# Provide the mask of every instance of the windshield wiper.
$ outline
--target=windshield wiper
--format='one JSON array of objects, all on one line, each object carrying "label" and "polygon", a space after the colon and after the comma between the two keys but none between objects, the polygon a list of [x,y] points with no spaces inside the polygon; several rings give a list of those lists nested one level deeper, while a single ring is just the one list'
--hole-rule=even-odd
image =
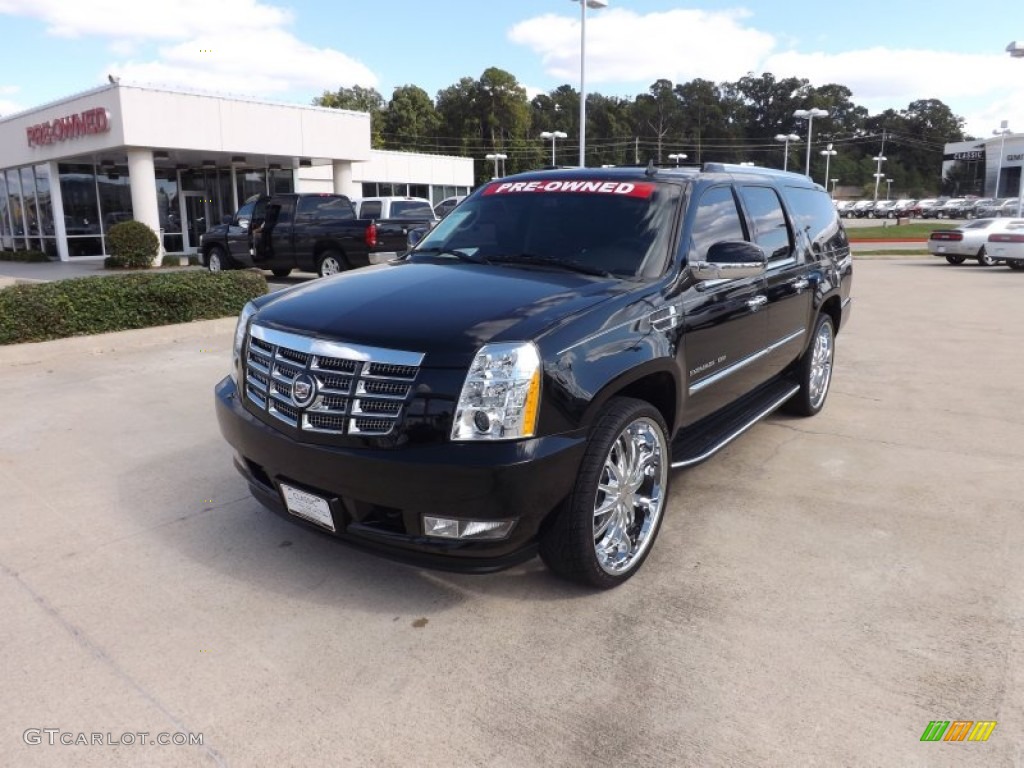
[{"label": "windshield wiper", "polygon": [[461,261],[478,264],[487,264],[491,263],[488,259],[478,255],[472,254],[462,250],[456,249],[450,249],[442,247],[431,247],[427,248],[423,248],[413,251],[414,254],[432,254],[440,256],[453,256]]},{"label": "windshield wiper", "polygon": [[581,262],[528,253],[490,256],[490,261],[494,263],[516,263],[535,264],[565,269],[566,270],[595,276],[608,277],[614,277],[612,273],[597,267]]}]

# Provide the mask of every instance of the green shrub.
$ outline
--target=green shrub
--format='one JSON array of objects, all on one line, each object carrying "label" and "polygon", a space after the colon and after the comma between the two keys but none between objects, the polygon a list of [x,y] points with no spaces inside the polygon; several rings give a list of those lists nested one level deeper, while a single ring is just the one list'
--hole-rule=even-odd
[{"label": "green shrub", "polygon": [[106,232],[106,247],[109,254],[104,263],[107,268],[146,268],[152,266],[159,249],[159,241],[157,235],[146,225],[137,221],[125,221],[114,225]]},{"label": "green shrub", "polygon": [[237,315],[247,301],[268,291],[265,278],[257,271],[232,271],[213,274],[199,271],[179,271],[90,277],[43,283],[17,285],[0,290],[0,344],[32,342]]},{"label": "green shrub", "polygon": [[37,250],[26,250],[24,251],[0,251],[0,260],[22,262],[46,262],[50,261],[48,255],[41,251]]}]

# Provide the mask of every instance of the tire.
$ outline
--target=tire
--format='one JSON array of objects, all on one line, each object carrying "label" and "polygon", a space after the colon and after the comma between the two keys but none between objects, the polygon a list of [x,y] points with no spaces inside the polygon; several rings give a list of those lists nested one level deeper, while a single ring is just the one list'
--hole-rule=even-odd
[{"label": "tire", "polygon": [[[573,490],[542,531],[540,538],[540,556],[547,566],[560,577],[602,589],[613,588],[631,578],[639,569],[648,555],[660,528],[667,499],[671,458],[664,419],[658,410],[646,401],[623,397],[610,400],[603,409],[590,435]],[[628,479],[625,494],[619,488],[618,473],[624,469]]]},{"label": "tire", "polygon": [[817,320],[811,344],[798,362],[796,368],[797,379],[800,389],[784,406],[784,410],[793,414],[806,417],[814,416],[822,410],[828,395],[834,359],[835,343],[835,331],[831,316],[822,313]]},{"label": "tire", "polygon": [[287,277],[292,272],[292,268],[276,268],[272,270],[272,274],[276,277],[281,278]]},{"label": "tire", "polygon": [[952,255],[948,255],[944,257],[948,263],[952,265],[959,265],[963,263],[967,259],[963,256]]},{"label": "tire", "polygon": [[346,266],[342,257],[336,250],[327,250],[320,255],[317,262],[317,272],[320,277],[325,277],[337,274],[345,270]]},{"label": "tire", "polygon": [[224,251],[220,246],[213,246],[207,251],[205,260],[207,268],[210,272],[220,272],[232,268],[231,262]]},{"label": "tire", "polygon": [[980,265],[988,267],[995,265],[996,260],[987,254],[985,246],[982,246],[978,253],[977,260]]},{"label": "tire", "polygon": [[1008,267],[1012,270],[1017,271],[1024,271],[1024,261],[1007,261],[1006,263]]}]

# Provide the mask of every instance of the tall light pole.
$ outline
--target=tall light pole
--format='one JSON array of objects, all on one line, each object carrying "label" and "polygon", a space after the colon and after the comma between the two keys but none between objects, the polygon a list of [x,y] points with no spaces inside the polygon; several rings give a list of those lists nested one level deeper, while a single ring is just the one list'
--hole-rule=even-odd
[{"label": "tall light pole", "polygon": [[484,157],[488,160],[493,160],[495,169],[494,174],[495,178],[499,178],[498,165],[499,161],[503,161],[507,159],[507,155],[500,153],[489,153]]},{"label": "tall light pole", "polygon": [[893,182],[893,178],[886,178],[885,181],[887,185],[886,196],[887,202],[890,198],[890,189]]},{"label": "tall light pole", "polygon": [[788,146],[790,142],[795,142],[799,141],[799,136],[791,133],[789,134],[779,134],[774,137],[775,142],[776,141],[785,143],[784,150],[784,164],[783,171],[788,170]]},{"label": "tall light pole", "polygon": [[1002,120],[999,129],[993,129],[992,134],[1000,136],[1000,146],[994,197],[998,199],[999,195],[999,186],[1001,178],[1001,169],[1004,153],[1005,137],[1013,132],[1008,127],[1008,121]]},{"label": "tall light pole", "polygon": [[585,73],[585,40],[586,8],[596,9],[607,8],[608,0],[569,0],[573,2],[579,2],[581,9],[581,34],[580,57],[580,97],[579,142],[580,151],[579,164],[581,168],[585,168],[586,106]]},{"label": "tall light pole", "polygon": [[877,172],[874,174],[875,180],[874,201],[877,202],[878,198],[878,193],[881,180],[887,176],[881,172],[881,164],[887,160],[887,158],[881,154],[872,158],[877,164]]},{"label": "tall light pole", "polygon": [[[1024,214],[1024,164],[1022,164],[1019,182],[1018,197],[1017,218],[1021,218]],[[1024,58],[1024,42],[1018,41],[1013,41],[1007,45],[1006,50],[1013,58]]]},{"label": "tall light pole", "polygon": [[556,166],[556,140],[560,138],[563,139],[567,138],[567,134],[562,131],[544,131],[540,133],[540,137],[545,140],[550,139],[552,148],[552,157],[551,162],[552,166]]},{"label": "tall light pole", "polygon": [[684,153],[674,153],[668,155],[668,158],[675,161],[675,166],[678,167],[680,160],[684,160],[688,158],[688,155]]},{"label": "tall light pole", "polygon": [[837,155],[837,151],[833,149],[833,144],[829,143],[826,149],[821,151],[818,153],[826,157],[826,161],[825,178],[827,183],[829,176],[830,161],[831,157]]},{"label": "tall light pole", "polygon": [[808,122],[808,134],[805,167],[805,173],[810,179],[810,165],[812,138],[812,131],[813,119],[816,117],[827,117],[829,114],[825,109],[813,108],[808,110],[801,109],[794,111],[793,116],[799,119],[806,119]]}]

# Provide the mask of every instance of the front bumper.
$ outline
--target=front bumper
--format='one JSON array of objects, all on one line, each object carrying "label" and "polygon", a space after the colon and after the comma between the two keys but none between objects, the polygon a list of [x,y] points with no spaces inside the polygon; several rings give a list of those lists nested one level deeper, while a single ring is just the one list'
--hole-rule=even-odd
[{"label": "front bumper", "polygon": [[[221,433],[236,452],[235,465],[248,482],[253,495],[267,507],[293,521],[376,552],[436,568],[482,572],[504,568],[534,556],[537,535],[544,518],[572,491],[586,444],[585,432],[508,442],[461,444],[457,443],[410,445],[392,449],[337,448],[299,442],[267,425],[244,409],[233,379],[225,378],[215,389],[216,412]],[[509,537],[498,541],[448,540],[423,537],[423,515],[480,520],[516,520]],[[282,481],[328,500],[336,534],[288,513],[279,490]]]}]

